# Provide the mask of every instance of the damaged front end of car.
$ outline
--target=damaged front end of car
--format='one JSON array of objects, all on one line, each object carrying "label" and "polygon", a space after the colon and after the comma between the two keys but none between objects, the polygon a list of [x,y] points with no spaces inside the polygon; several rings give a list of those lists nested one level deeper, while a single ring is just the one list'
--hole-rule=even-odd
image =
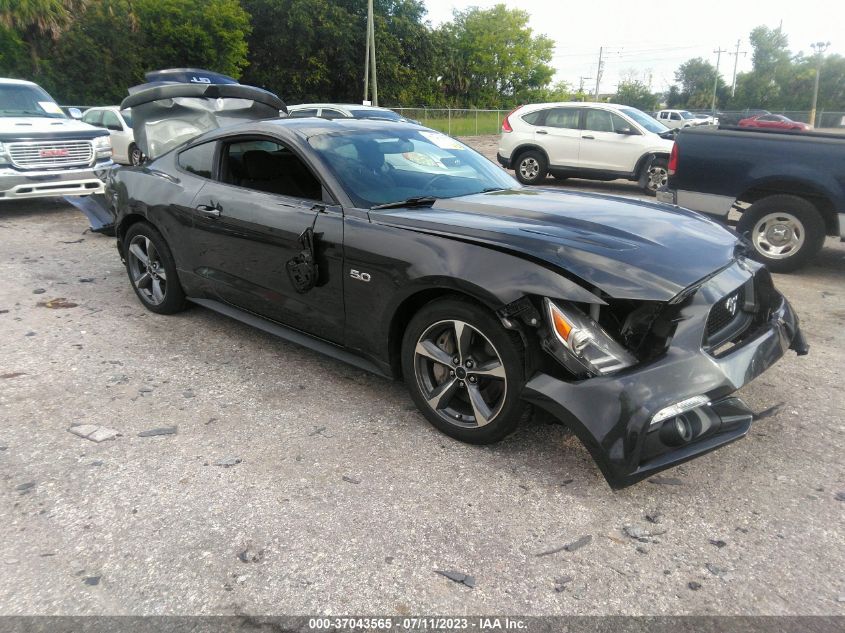
[{"label": "damaged front end of car", "polygon": [[543,297],[531,301],[532,310],[507,308],[499,313],[506,326],[521,320],[521,326],[534,327],[544,353],[524,390],[522,398],[566,424],[586,446],[612,488],[623,488],[665,469],[691,459],[745,436],[753,420],[751,409],[731,394],[765,371],[790,349],[803,356],[808,350],[796,316],[787,300],[775,289],[767,269],[740,256],[729,265],[666,302],[618,300],[595,291],[603,303],[579,304]]}]

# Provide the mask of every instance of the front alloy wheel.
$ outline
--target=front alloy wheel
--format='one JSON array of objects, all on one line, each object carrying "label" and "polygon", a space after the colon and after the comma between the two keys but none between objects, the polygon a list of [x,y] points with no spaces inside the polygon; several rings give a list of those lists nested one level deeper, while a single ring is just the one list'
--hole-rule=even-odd
[{"label": "front alloy wheel", "polygon": [[471,325],[461,320],[439,321],[432,325],[420,336],[415,348],[415,379],[428,404],[435,413],[449,423],[468,428],[482,427],[492,422],[501,411],[507,386],[507,379],[501,358],[497,350],[483,334]]},{"label": "front alloy wheel", "polygon": [[648,167],[644,175],[643,189],[647,195],[655,196],[658,189],[667,185],[668,181],[668,162],[664,159],[654,159]]},{"label": "front alloy wheel", "polygon": [[527,409],[520,399],[525,374],[524,353],[520,336],[506,330],[494,316],[475,304],[457,297],[438,300],[423,307],[410,322],[403,337],[402,360],[403,376],[415,403],[432,425],[448,435],[469,443],[484,444],[498,441],[514,430]]}]

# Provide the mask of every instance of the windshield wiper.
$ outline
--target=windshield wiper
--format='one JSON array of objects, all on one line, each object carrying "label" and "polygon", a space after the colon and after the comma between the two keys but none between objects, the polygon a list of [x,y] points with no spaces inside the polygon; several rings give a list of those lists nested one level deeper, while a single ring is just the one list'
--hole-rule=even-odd
[{"label": "windshield wiper", "polygon": [[428,196],[419,196],[417,197],[413,197],[403,200],[381,204],[370,207],[371,210],[398,208],[409,207],[407,208],[430,206],[434,204],[439,198]]}]

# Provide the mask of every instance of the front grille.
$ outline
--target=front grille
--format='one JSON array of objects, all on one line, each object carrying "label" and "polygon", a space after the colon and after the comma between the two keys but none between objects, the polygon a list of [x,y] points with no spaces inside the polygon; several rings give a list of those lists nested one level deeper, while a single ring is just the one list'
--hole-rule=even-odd
[{"label": "front grille", "polygon": [[731,293],[720,300],[712,307],[707,321],[706,330],[708,338],[712,338],[722,331],[729,327],[735,320],[743,317],[743,309],[745,301],[745,288],[741,286],[738,290]]},{"label": "front grille", "polygon": [[8,147],[12,164],[16,167],[25,169],[61,167],[66,166],[81,166],[90,164],[93,158],[93,147],[91,141],[45,141],[41,142],[10,143]]}]

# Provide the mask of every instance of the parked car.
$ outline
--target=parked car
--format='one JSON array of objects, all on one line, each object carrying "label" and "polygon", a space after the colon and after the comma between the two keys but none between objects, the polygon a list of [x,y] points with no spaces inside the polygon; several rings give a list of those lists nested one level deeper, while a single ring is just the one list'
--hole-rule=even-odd
[{"label": "parked car", "polygon": [[703,119],[699,119],[689,111],[683,110],[676,110],[670,109],[657,112],[656,119],[670,129],[686,128],[704,124],[707,124]]},{"label": "parked car", "polygon": [[97,175],[98,171],[111,165],[111,146],[108,133],[67,116],[48,93],[33,82],[12,79],[0,78],[0,200],[53,196],[86,195],[103,191],[103,183]]},{"label": "parked car", "polygon": [[795,130],[806,131],[812,129],[808,124],[794,121],[783,115],[771,114],[761,114],[740,120],[738,125],[741,127],[752,128],[765,128],[787,130]]},{"label": "parked car", "polygon": [[497,159],[502,166],[515,171],[517,179],[524,184],[535,185],[543,182],[549,174],[560,180],[570,177],[604,180],[625,179],[635,181],[650,195],[666,183],[668,158],[672,145],[670,130],[644,113],[632,107],[602,103],[569,102],[565,103],[545,103],[522,106],[508,114],[503,120]]},{"label": "parked car", "polygon": [[711,115],[704,113],[695,113],[694,115],[695,119],[699,122],[699,125],[719,125],[719,117]]},{"label": "parked car", "polygon": [[346,118],[391,120],[392,121],[406,121],[406,118],[392,110],[385,108],[353,104],[345,104],[313,103],[311,104],[301,104],[288,106],[288,116],[295,118],[310,117],[319,117],[327,119]]},{"label": "parked car", "polygon": [[143,161],[143,155],[134,140],[132,125],[131,111],[112,106],[88,108],[82,115],[82,121],[90,125],[108,130],[110,134],[114,161],[126,165],[140,165]]},{"label": "parked car", "polygon": [[[282,103],[271,94],[245,86],[230,86],[226,94],[239,104],[251,103],[255,120],[207,131],[160,155],[150,148],[164,145],[147,122],[162,113],[156,101],[179,92],[138,91],[121,105],[133,108],[135,126],[148,131],[141,148],[151,161],[143,168],[112,170],[107,187],[119,247],[132,287],[143,307],[162,315],[178,312],[191,302],[387,376],[404,379],[417,406],[437,430],[477,445],[497,441],[511,432],[534,404],[569,425],[592,453],[611,485],[621,487],[745,436],[751,426],[751,410],[730,394],[779,359],[790,348],[806,352],[796,316],[763,267],[744,258],[737,236],[696,213],[621,198],[524,187],[459,141],[421,126],[402,122],[261,118]],[[192,100],[196,119],[204,121],[209,101],[226,108],[212,86],[180,96],[179,124],[189,123]]]},{"label": "parked car", "polygon": [[754,249],[753,256],[772,270],[780,272],[793,271],[810,261],[822,247],[826,235],[845,237],[845,137],[809,132],[801,134],[786,131],[749,128],[744,131],[733,129],[703,129],[687,130],[678,136],[669,164],[669,188],[657,194],[660,200],[726,219],[732,208],[742,213],[736,230],[748,238]]}]

